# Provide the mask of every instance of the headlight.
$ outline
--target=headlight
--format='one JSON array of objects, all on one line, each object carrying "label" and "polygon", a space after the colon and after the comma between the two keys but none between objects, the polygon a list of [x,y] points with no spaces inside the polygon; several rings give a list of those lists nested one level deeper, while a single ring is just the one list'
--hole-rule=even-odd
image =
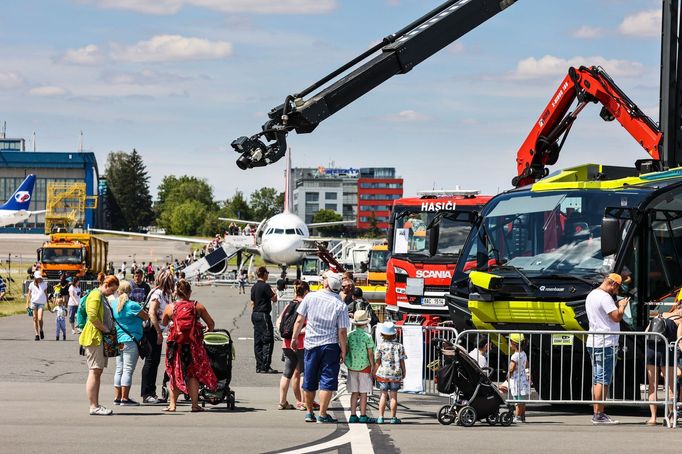
[{"label": "headlight", "polygon": [[408,272],[400,267],[394,266],[393,269],[395,274],[398,275],[403,275],[407,276],[408,274]]}]

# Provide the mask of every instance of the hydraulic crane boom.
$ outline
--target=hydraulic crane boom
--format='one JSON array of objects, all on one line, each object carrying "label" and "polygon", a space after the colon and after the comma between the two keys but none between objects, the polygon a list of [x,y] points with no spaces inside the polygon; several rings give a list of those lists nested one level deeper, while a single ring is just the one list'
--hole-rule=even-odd
[{"label": "hydraulic crane boom", "polygon": [[[574,121],[586,105],[591,102],[603,104],[600,115],[605,121],[617,120],[649,154],[660,165],[663,134],[655,123],[636,106],[615,83],[601,67],[569,68],[568,74],[564,79],[523,144],[517,152],[517,176],[512,180],[512,184],[517,187],[533,183],[548,174],[547,166],[557,163],[560,151]],[[577,98],[578,104],[572,112],[568,112],[571,105]]]},{"label": "hydraulic crane boom", "polygon": [[[250,137],[239,137],[230,144],[241,155],[236,162],[241,169],[265,166],[282,158],[287,149],[286,138],[288,132],[294,130],[298,133],[310,133],[324,120],[395,75],[407,73],[415,66],[516,2],[518,0],[449,0],[399,31],[386,37],[378,44],[299,93],[287,96],[283,104],[272,109],[268,115],[269,119],[262,127],[262,131]],[[352,68],[356,68],[325,88],[327,84]],[[379,51],[379,55],[365,61]],[[304,98],[317,90],[314,95]]]}]

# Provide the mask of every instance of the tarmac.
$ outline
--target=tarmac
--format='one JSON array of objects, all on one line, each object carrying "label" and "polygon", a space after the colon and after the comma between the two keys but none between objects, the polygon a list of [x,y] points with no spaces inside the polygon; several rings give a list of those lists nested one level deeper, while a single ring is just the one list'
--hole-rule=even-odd
[{"label": "tarmac", "polygon": [[[89,416],[84,387],[87,372],[84,358],[78,355],[77,339],[67,330],[67,342],[54,340],[54,316],[48,313],[45,319],[46,340],[34,342],[30,319],[24,315],[0,318],[0,453],[142,452],[146,453],[205,452],[261,453],[266,452],[364,453],[423,452],[507,452],[530,453],[561,452],[640,453],[645,451],[680,453],[680,431],[644,425],[646,409],[617,415],[622,424],[615,426],[592,426],[588,408],[529,408],[528,423],[504,428],[480,423],[471,428],[440,425],[434,416],[445,399],[425,396],[400,394],[402,425],[366,425],[346,423],[348,415],[340,406],[349,404],[347,394],[334,404],[334,415],[340,419],[339,425],[305,424],[303,411],[277,411],[279,375],[256,374],[253,357],[252,330],[247,298],[229,287],[196,287],[194,297],[205,305],[216,321],[216,327],[228,329],[235,340],[237,358],[233,367],[232,387],[236,393],[237,409],[229,412],[224,405],[208,406],[205,413],[189,413],[189,404],[182,402],[176,414],[161,413],[162,406],[119,407],[112,404],[114,367],[107,368],[102,377],[101,403],[114,409],[115,415],[107,417]],[[141,366],[140,362],[134,376],[133,397],[138,397]],[[280,351],[277,346],[272,366],[281,370]]]}]

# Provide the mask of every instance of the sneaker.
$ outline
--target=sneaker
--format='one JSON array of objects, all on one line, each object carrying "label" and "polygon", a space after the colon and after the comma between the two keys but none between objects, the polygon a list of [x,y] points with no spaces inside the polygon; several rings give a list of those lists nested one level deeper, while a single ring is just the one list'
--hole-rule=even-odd
[{"label": "sneaker", "polygon": [[114,399],[113,401],[114,405],[121,405],[121,400],[119,399]]},{"label": "sneaker", "polygon": [[95,408],[91,408],[89,412],[90,415],[99,416],[105,416],[112,415],[113,411],[112,410],[102,406],[99,406]]},{"label": "sneaker", "polygon": [[278,370],[270,368],[260,371],[262,372],[260,373],[267,374],[279,374],[280,372]]},{"label": "sneaker", "polygon": [[513,419],[513,423],[516,424],[524,423],[525,422],[523,418],[518,416],[515,416]]},{"label": "sneaker", "polygon": [[401,420],[399,418],[395,417],[392,417],[390,421],[391,424],[401,424]]},{"label": "sneaker", "polygon": [[302,411],[307,411],[307,409],[304,402],[297,402],[296,405],[295,404],[297,410]]},{"label": "sneaker", "polygon": [[319,410],[320,408],[320,404],[316,402],[313,402],[313,409],[315,410]]},{"label": "sneaker", "polygon": [[67,341],[66,340],[65,334],[62,339],[63,341]]},{"label": "sneaker", "polygon": [[35,337],[35,341],[39,341],[40,339],[39,335],[36,335]]},{"label": "sneaker", "polygon": [[594,414],[592,420],[592,424],[599,425],[608,425],[619,424],[619,421],[611,419],[611,418],[604,413]]},{"label": "sneaker", "polygon": [[314,414],[315,413],[307,413],[305,416],[305,422],[311,422],[309,423],[316,422],[316,418]]},{"label": "sneaker", "polygon": [[76,333],[76,331],[72,329],[71,332],[72,330],[72,335],[75,335]]},{"label": "sneaker", "polygon": [[132,399],[129,398],[125,400],[121,399],[120,404],[122,406],[139,406],[140,404],[140,403]]},{"label": "sneaker", "polygon": [[374,418],[364,415],[359,417],[359,423],[368,424],[373,424],[377,422],[378,421]]},{"label": "sneaker", "polygon": [[385,422],[384,418],[382,417],[380,417],[376,419],[376,423],[379,424],[384,424]]},{"label": "sneaker", "polygon": [[[360,417],[359,419],[357,415],[351,415],[348,420],[348,423],[356,423],[360,422]],[[366,417],[367,416],[363,417],[366,418]]]},{"label": "sneaker", "polygon": [[57,335],[56,340],[57,341],[59,341],[59,337]]},{"label": "sneaker", "polygon": [[44,333],[41,329],[40,334],[40,339],[44,339]]},{"label": "sneaker", "polygon": [[325,416],[318,416],[317,419],[317,423],[320,424],[333,424],[338,423],[338,420],[332,417],[332,416],[328,414]]},{"label": "sneaker", "polygon": [[157,404],[159,403],[159,399],[157,397],[153,396],[147,396],[143,398],[143,403],[148,404]]}]

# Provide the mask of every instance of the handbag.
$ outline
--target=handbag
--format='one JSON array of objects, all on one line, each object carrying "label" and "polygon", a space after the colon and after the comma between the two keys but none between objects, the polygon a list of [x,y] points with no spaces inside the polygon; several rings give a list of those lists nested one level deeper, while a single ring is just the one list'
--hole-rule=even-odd
[{"label": "handbag", "polygon": [[[142,306],[142,310],[143,310],[148,313],[149,313],[149,306],[152,294],[159,288],[155,287],[150,290],[150,291],[146,298],[144,303]],[[151,318],[146,319],[148,320],[143,321],[143,330],[148,330],[152,328],[151,319]]]},{"label": "handbag", "polygon": [[103,344],[104,354],[105,357],[115,357],[119,355],[121,349],[121,345],[118,341],[117,336],[117,331],[115,327],[106,333],[102,333]]},{"label": "handbag", "polygon": [[141,359],[145,359],[149,355],[150,351],[149,344],[146,342],[137,341],[133,335],[128,331],[114,318],[115,322],[121,330],[129,336],[135,343],[138,350],[139,356]]}]

